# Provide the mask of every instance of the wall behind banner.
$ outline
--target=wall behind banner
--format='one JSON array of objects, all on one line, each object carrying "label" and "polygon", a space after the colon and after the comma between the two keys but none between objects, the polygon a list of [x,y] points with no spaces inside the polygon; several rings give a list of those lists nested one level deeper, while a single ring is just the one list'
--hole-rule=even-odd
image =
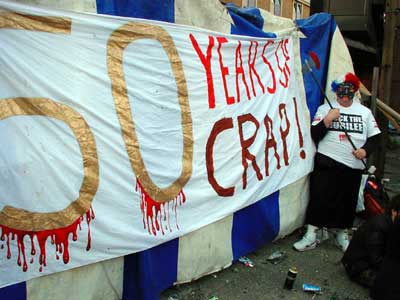
[{"label": "wall behind banner", "polygon": [[[239,213],[228,217],[215,223],[182,237],[175,243],[178,249],[177,260],[178,268],[175,281],[180,282],[189,281],[205,274],[213,272],[229,265],[236,257],[231,248],[241,247],[232,242],[231,235],[240,231],[236,222],[240,218]],[[122,287],[124,263],[122,258],[108,261],[32,280],[26,283],[26,288],[28,295],[28,299],[40,299],[49,298],[49,293],[53,294],[52,299],[62,299],[62,295],[70,295],[72,299],[83,295],[76,291],[82,291],[91,297],[102,299],[106,294],[109,299],[122,299]],[[225,8],[216,1],[191,1],[177,0],[174,4],[174,19],[176,23],[192,25],[225,33],[231,33],[232,20]],[[273,212],[279,216],[279,228],[274,228],[282,237],[302,225],[304,218],[304,213],[308,197],[307,189],[308,181],[306,177],[281,190],[274,197],[279,197],[279,207]],[[29,4],[39,4],[63,9],[94,13],[98,12],[98,5],[93,1],[48,1],[17,1]],[[280,19],[275,25],[274,31],[294,26],[291,20]],[[96,291],[90,286],[98,280],[109,284],[96,285]],[[249,251],[252,249],[241,249],[237,251]],[[269,20],[274,19],[272,15],[268,15]],[[302,112],[303,115],[308,115],[308,112]],[[75,286],[72,292],[70,286]],[[272,29],[263,28],[267,31]]]}]

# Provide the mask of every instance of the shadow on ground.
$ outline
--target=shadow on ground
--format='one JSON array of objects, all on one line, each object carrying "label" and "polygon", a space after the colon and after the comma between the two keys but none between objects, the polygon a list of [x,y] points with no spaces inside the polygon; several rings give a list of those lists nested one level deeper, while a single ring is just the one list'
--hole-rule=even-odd
[{"label": "shadow on ground", "polygon": [[[165,291],[161,296],[161,300],[261,300],[306,300],[310,299],[321,300],[368,300],[369,291],[349,280],[341,263],[342,252],[335,246],[333,234],[331,238],[320,245],[316,249],[301,253],[293,250],[292,245],[302,234],[301,229],[284,238],[268,244],[254,252],[250,253],[247,257],[253,261],[255,267],[248,267],[238,261],[225,270],[209,275],[191,283],[175,286]],[[400,147],[398,146],[387,152],[386,158],[385,177],[391,178],[387,186],[390,195],[400,192]],[[298,267],[298,274],[292,291],[282,289],[288,270],[292,266]],[[280,263],[275,265],[267,261],[268,256],[277,250],[284,251],[287,256]],[[322,293],[316,294],[302,291],[302,283],[312,284],[320,286]]]},{"label": "shadow on ground", "polygon": [[[299,230],[285,238],[276,241],[261,248],[247,256],[253,261],[254,267],[247,267],[239,262],[220,272],[202,278],[194,282],[173,287],[163,293],[161,300],[206,300],[216,296],[220,300],[279,300],[285,299],[296,300],[314,299],[327,300],[357,300],[368,299],[368,291],[347,279],[343,266],[339,263],[343,253],[335,246],[333,237],[323,243],[316,249],[301,253],[291,249],[292,245],[301,235]],[[298,274],[292,291],[282,289],[288,270],[292,266],[298,267]],[[267,260],[267,256],[278,250],[286,252],[286,258],[278,264],[274,265]],[[321,286],[322,294],[307,293],[302,290],[303,282]]]}]

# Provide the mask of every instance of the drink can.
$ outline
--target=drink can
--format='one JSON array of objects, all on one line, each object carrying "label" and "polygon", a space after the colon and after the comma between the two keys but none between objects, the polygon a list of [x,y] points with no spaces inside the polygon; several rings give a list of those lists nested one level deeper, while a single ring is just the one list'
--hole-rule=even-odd
[{"label": "drink can", "polygon": [[296,278],[297,274],[297,268],[295,267],[291,267],[288,272],[287,275],[284,285],[284,288],[290,290],[293,288],[294,282]]},{"label": "drink can", "polygon": [[308,292],[312,292],[317,293],[321,292],[321,287],[316,285],[307,284],[303,284],[303,291]]}]

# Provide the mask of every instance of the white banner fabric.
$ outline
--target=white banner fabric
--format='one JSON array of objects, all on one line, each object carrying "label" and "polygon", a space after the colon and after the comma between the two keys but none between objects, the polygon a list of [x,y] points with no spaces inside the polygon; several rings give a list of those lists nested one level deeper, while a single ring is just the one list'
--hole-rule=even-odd
[{"label": "white banner fabric", "polygon": [[186,26],[145,20],[76,13],[32,7],[0,1],[0,137],[3,146],[0,150],[0,246],[0,287],[32,278],[140,251],[199,229],[263,198],[311,172],[314,150],[310,136],[304,89],[299,69],[298,38],[295,31],[283,37],[266,39],[229,35]]}]

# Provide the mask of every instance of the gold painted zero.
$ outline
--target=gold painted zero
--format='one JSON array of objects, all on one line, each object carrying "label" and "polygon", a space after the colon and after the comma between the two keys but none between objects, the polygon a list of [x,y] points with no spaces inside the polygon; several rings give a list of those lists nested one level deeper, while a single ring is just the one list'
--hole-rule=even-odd
[{"label": "gold painted zero", "polygon": [[[181,60],[171,37],[162,27],[158,26],[141,23],[131,22],[120,27],[112,33],[108,41],[107,50],[107,59],[108,71],[112,86],[112,91],[120,124],[122,130],[122,134],[130,161],[132,169],[142,185],[151,198],[158,202],[165,202],[174,199],[180,192],[191,176],[192,170],[193,148],[193,142],[192,123],[186,83]],[[123,53],[126,47],[131,43],[140,39],[153,39],[158,41],[162,46],[166,52],[174,75],[178,91],[178,100],[181,112],[181,116],[183,139],[182,171],[179,177],[171,184],[165,188],[160,188],[152,181],[146,168],[140,152],[140,147],[135,130],[135,124],[132,117],[125,78],[123,70]]]}]

